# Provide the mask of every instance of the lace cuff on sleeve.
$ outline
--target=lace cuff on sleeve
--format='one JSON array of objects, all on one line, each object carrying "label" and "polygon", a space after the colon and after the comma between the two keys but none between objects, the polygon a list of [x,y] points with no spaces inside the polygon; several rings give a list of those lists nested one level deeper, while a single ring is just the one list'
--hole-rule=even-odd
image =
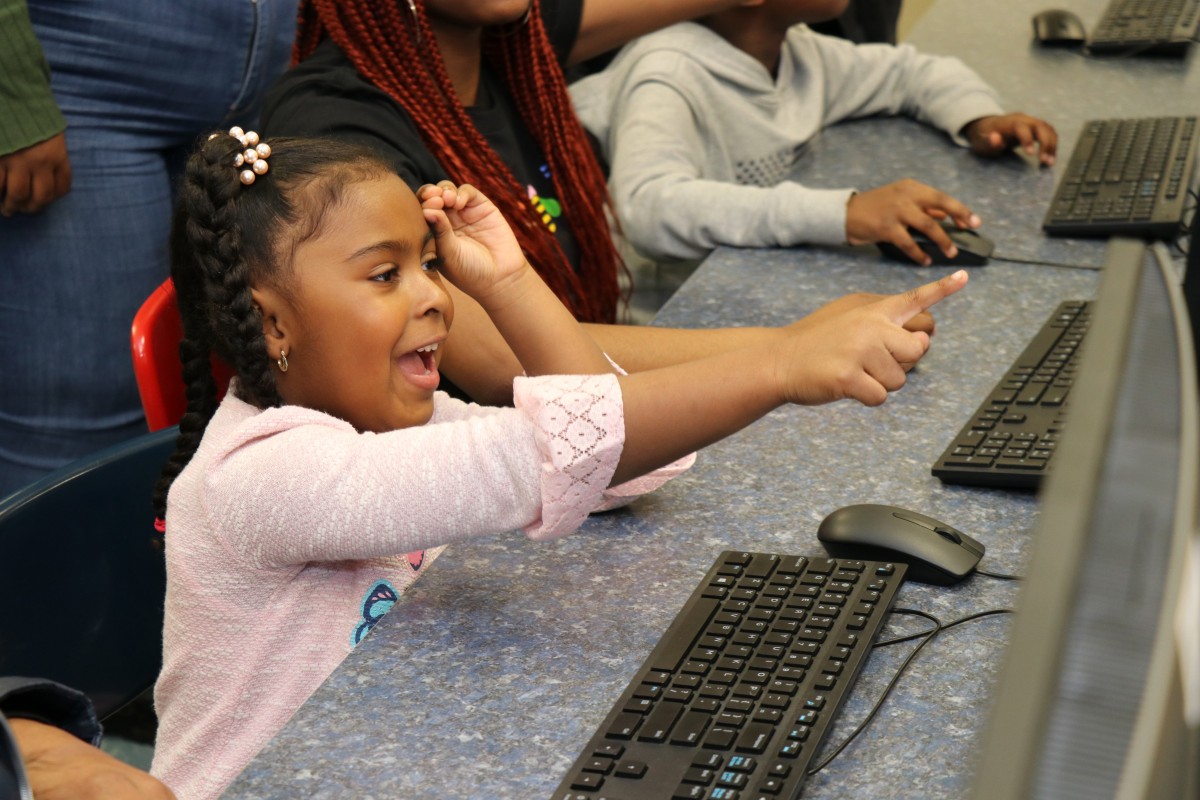
[{"label": "lace cuff on sleeve", "polygon": [[555,538],[573,531],[599,506],[619,460],[624,441],[623,405],[616,375],[547,376],[514,379],[514,403],[533,421],[537,446],[543,458],[540,478],[542,501],[542,516],[524,529],[529,538],[539,540]]}]

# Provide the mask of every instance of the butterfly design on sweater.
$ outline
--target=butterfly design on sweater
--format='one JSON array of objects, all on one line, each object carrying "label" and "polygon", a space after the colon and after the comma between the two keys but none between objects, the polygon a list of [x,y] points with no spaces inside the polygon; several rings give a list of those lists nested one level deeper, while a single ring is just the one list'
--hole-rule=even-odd
[{"label": "butterfly design on sweater", "polygon": [[362,620],[356,627],[350,638],[351,647],[355,647],[379,621],[394,605],[398,599],[398,594],[392,584],[385,580],[380,580],[374,584],[364,597],[361,608]]}]

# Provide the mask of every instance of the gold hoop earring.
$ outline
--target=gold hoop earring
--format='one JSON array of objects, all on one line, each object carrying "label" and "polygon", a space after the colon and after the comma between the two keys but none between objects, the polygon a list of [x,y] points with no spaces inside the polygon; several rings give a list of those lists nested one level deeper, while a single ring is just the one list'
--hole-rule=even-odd
[{"label": "gold hoop earring", "polygon": [[277,360],[277,365],[281,373],[287,373],[289,366],[286,354],[286,350],[281,349],[280,356]]}]

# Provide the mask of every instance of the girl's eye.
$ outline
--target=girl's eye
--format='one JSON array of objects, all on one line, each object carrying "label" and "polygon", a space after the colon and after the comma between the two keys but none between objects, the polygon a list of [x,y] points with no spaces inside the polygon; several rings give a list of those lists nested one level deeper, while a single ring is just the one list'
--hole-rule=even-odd
[{"label": "girl's eye", "polygon": [[371,276],[370,280],[380,282],[391,282],[397,279],[399,271],[399,267],[393,265],[390,269]]},{"label": "girl's eye", "polygon": [[444,262],[441,257],[431,256],[422,262],[422,268],[427,271],[434,272],[440,272],[443,266]]}]

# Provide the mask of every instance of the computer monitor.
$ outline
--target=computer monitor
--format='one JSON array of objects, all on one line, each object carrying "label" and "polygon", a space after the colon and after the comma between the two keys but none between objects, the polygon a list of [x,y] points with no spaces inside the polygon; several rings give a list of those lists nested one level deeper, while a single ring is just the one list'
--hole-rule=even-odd
[{"label": "computer monitor", "polygon": [[1108,246],[1100,287],[1055,468],[1044,485],[1033,553],[1018,601],[1010,642],[971,781],[974,800],[1200,798],[1200,721],[1198,629],[1197,509],[1200,407],[1193,340],[1178,272],[1163,247],[1128,239],[1112,239]]}]

